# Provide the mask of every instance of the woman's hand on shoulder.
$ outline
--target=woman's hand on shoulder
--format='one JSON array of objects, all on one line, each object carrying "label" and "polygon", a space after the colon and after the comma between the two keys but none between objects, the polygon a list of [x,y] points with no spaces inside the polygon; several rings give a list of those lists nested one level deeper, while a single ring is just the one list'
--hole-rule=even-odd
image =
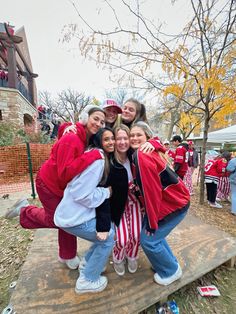
[{"label": "woman's hand on shoulder", "polygon": [[144,153],[150,153],[154,151],[155,149],[155,148],[151,143],[147,142],[146,142],[140,146],[140,150]]},{"label": "woman's hand on shoulder", "polygon": [[97,235],[96,236],[99,241],[105,241],[108,237],[109,232],[97,232]]},{"label": "woman's hand on shoulder", "polygon": [[63,134],[63,135],[67,134],[71,132],[76,134],[77,133],[77,129],[75,124],[73,124],[68,126],[67,126],[64,131]]},{"label": "woman's hand on shoulder", "polygon": [[112,195],[112,187],[110,185],[108,188],[110,193],[110,198]]}]

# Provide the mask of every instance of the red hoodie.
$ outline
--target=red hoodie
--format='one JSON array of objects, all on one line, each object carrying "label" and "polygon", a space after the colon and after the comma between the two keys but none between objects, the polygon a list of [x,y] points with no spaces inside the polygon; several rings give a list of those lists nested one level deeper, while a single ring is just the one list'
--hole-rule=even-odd
[{"label": "red hoodie", "polygon": [[145,208],[148,218],[150,229],[158,229],[158,222],[171,213],[182,208],[189,203],[190,197],[189,193],[183,182],[172,169],[168,166],[166,161],[159,154],[155,152],[148,154],[142,153],[139,149],[134,157],[135,170],[137,182],[143,194]]},{"label": "red hoodie", "polygon": [[73,178],[84,170],[97,159],[101,159],[102,157],[98,150],[93,150],[84,153],[86,147],[87,141],[86,136],[85,127],[79,123],[76,124],[77,130],[77,134],[69,133],[63,136],[53,145],[49,159],[43,164],[40,170],[40,176],[43,181],[50,190],[58,196],[62,197],[65,188],[68,182],[70,182]]}]

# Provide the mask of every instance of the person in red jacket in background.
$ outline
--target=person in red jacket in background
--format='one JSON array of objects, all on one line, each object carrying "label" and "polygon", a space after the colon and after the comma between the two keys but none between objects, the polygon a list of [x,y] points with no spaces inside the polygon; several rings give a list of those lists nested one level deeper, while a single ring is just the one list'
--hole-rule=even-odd
[{"label": "person in red jacket in background", "polygon": [[[12,218],[20,215],[20,223],[22,227],[27,229],[44,228],[57,228],[54,223],[54,213],[63,196],[64,190],[69,182],[77,175],[84,170],[96,160],[103,158],[98,150],[92,150],[84,153],[89,141],[90,137],[98,131],[105,123],[105,115],[103,110],[97,106],[87,106],[84,111],[82,120],[76,124],[77,133],[71,133],[61,136],[63,133],[63,128],[59,133],[60,135],[58,141],[53,145],[49,159],[45,162],[37,173],[36,182],[36,187],[38,195],[43,207],[43,209],[29,204],[26,199],[20,200],[14,205],[10,211],[6,213],[5,218]],[[64,263],[71,269],[76,269],[79,265],[79,259],[77,255],[77,244],[76,237],[68,233],[61,229],[58,229],[59,257],[59,261]]]},{"label": "person in red jacket in background", "polygon": [[174,169],[175,171],[181,179],[183,179],[188,169],[188,155],[186,146],[182,144],[182,140],[181,136],[177,135],[174,135],[171,141],[176,148],[174,159]]},{"label": "person in red jacket in background", "polygon": [[45,119],[45,106],[44,108],[41,104],[38,108],[37,106],[38,116],[39,120]]},{"label": "person in red jacket in background", "polygon": [[207,200],[210,206],[213,207],[218,208],[222,208],[222,205],[216,202],[217,188],[219,181],[219,177],[223,177],[228,175],[226,169],[228,162],[231,158],[231,153],[225,150],[222,154],[214,159],[209,159],[206,164],[205,167],[205,172],[204,172],[206,188],[207,192]]}]

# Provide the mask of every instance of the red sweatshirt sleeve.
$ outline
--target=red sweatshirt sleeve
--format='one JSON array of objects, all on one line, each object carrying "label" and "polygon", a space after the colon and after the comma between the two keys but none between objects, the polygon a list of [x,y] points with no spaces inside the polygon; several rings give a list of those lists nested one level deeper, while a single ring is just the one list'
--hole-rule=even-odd
[{"label": "red sweatshirt sleeve", "polygon": [[69,182],[77,175],[81,173],[85,169],[96,160],[103,158],[99,151],[95,149],[84,153],[83,146],[79,147],[72,144],[67,143],[63,142],[58,146],[57,157],[57,168],[58,176],[65,187],[68,182]]},{"label": "red sweatshirt sleeve", "polygon": [[227,164],[227,160],[223,158],[224,159],[219,159],[217,162],[217,172],[218,172],[220,177],[227,176],[228,176],[228,174],[226,170]]},{"label": "red sweatshirt sleeve", "polygon": [[160,211],[160,207],[162,196],[162,189],[159,176],[157,174],[155,160],[151,154],[147,156],[139,151],[138,153],[139,167],[140,173],[142,180],[142,187],[144,195],[145,203],[145,208],[147,213],[150,229],[158,229],[158,219]]},{"label": "red sweatshirt sleeve", "polygon": [[150,139],[148,142],[152,144],[154,147],[156,151],[160,151],[164,153],[166,152],[166,150],[164,146],[162,144],[159,138],[157,137],[153,137],[155,138]]},{"label": "red sweatshirt sleeve", "polygon": [[174,162],[179,164],[183,164],[185,159],[185,152],[183,148],[184,147],[177,147],[176,150],[175,154],[175,158]]}]

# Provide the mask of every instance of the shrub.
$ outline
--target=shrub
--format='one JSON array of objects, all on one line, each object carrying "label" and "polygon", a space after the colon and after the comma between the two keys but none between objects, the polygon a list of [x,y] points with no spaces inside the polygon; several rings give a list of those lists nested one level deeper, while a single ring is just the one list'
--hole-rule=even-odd
[{"label": "shrub", "polygon": [[11,123],[1,122],[0,125],[0,146],[8,146],[25,143],[26,141],[32,143],[36,143],[47,144],[52,142],[49,135],[44,132],[40,130],[35,131],[35,129],[34,125],[27,125],[23,128],[18,125]]},{"label": "shrub", "polygon": [[14,140],[16,131],[16,127],[15,125],[11,123],[1,122],[0,125],[0,146],[9,146],[14,144]]}]

